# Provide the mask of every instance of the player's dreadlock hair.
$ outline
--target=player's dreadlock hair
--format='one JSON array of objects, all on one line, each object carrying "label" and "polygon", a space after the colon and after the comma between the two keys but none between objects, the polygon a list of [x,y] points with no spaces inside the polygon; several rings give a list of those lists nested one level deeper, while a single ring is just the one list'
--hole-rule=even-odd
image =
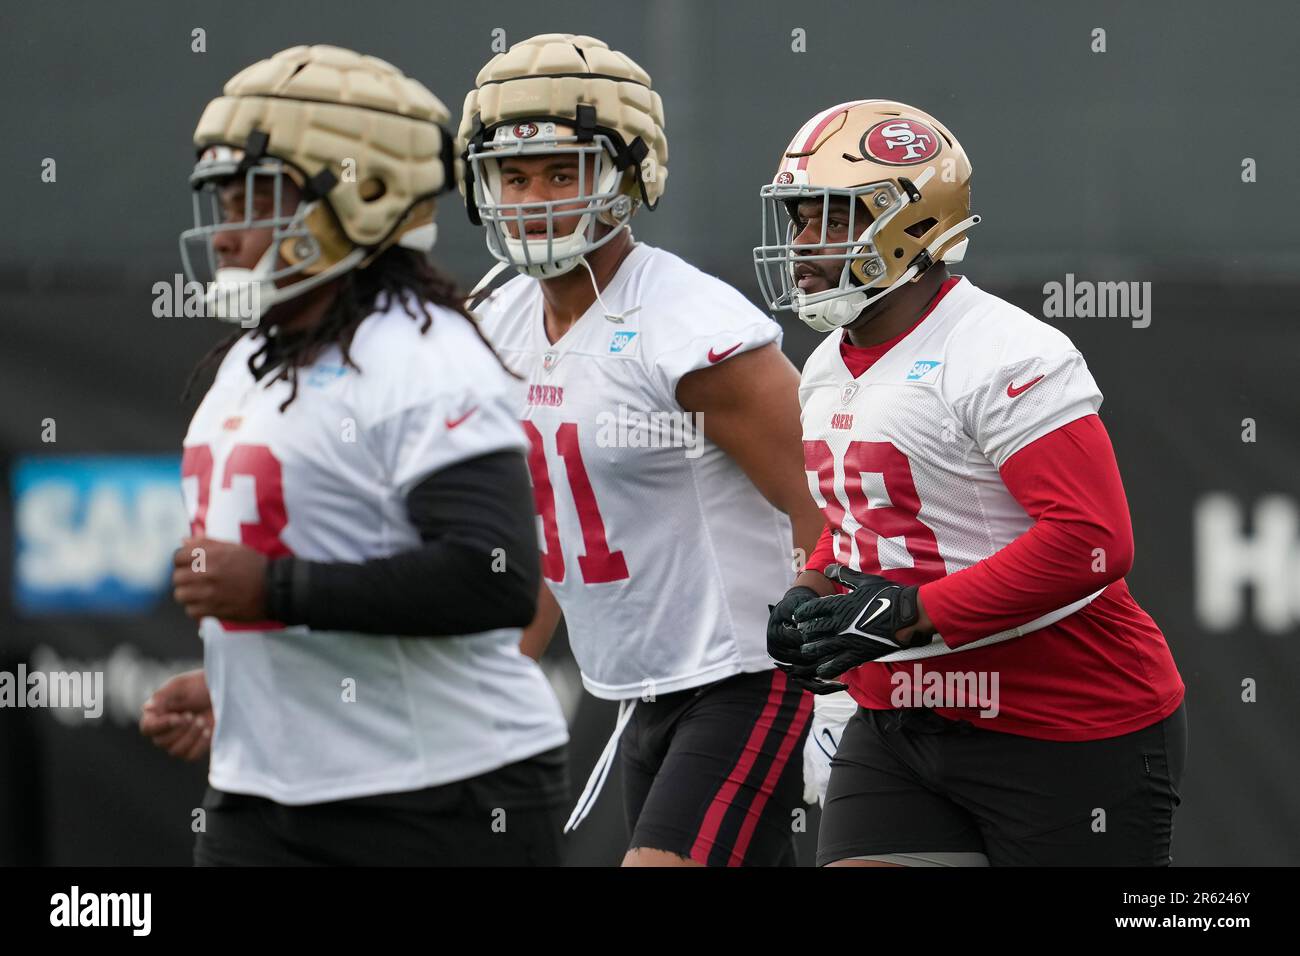
[{"label": "player's dreadlock hair", "polygon": [[[431,326],[433,319],[428,303],[446,308],[465,318],[488,348],[497,354],[463,304],[463,298],[452,279],[437,269],[424,253],[393,245],[366,268],[348,272],[339,282],[337,295],[319,323],[305,331],[287,334],[264,335],[263,345],[247,359],[250,373],[259,379],[272,370],[279,369],[266,385],[286,379],[291,385],[290,395],[280,407],[282,413],[298,394],[298,369],[312,364],[324,350],[337,343],[345,365],[361,371],[351,358],[349,348],[359,324],[374,311],[381,294],[389,301],[397,300],[412,320],[421,321],[421,335]],[[221,362],[232,346],[250,330],[239,330],[214,346],[198,363],[188,378],[181,400],[187,399],[202,372]],[[518,377],[502,363],[508,374]]]}]

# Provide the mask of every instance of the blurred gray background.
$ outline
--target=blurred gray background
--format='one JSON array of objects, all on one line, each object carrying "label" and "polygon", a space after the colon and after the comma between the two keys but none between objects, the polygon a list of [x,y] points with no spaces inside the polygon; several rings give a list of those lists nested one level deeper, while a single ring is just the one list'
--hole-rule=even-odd
[{"label": "blurred gray background", "polygon": [[[962,271],[980,285],[1041,315],[1044,282],[1080,279],[1153,282],[1153,324],[1140,330],[1124,319],[1052,319],[1082,348],[1107,398],[1103,413],[1124,469],[1139,551],[1130,585],[1166,632],[1187,684],[1192,753],[1175,839],[1176,863],[1300,863],[1297,624],[1300,614],[1300,548],[1294,528],[1265,528],[1252,517],[1266,498],[1296,509],[1296,293],[1300,278],[1300,133],[1295,102],[1300,85],[1300,10],[1291,2],[1016,3],[900,2],[503,2],[240,3],[7,3],[0,15],[0,450],[5,472],[20,455],[177,452],[191,408],[176,398],[192,363],[224,331],[202,320],[153,318],[151,286],[179,271],[177,234],[189,224],[190,133],[204,105],[237,70],[286,46],[325,41],[386,58],[433,89],[455,115],[499,28],[510,43],[544,31],[595,34],[646,67],[665,101],[671,171],[660,210],[637,218],[636,237],[668,248],[758,299],[748,250],[758,241],[758,187],[770,178],[784,144],[811,114],[862,96],[898,98],[932,112],[960,138],[974,164],[974,209],[983,216]],[[136,738],[127,721],[72,727],[41,714],[0,710],[0,862],[185,863],[202,771],[169,763]],[[201,651],[185,619],[164,600],[145,615],[21,614],[8,603],[0,640],[0,670],[42,649],[89,660],[125,653],[138,683]],[[548,662],[573,711],[575,786],[581,784],[613,720],[610,708],[580,694],[562,644]],[[437,258],[469,287],[492,262],[457,199],[444,199]],[[571,863],[611,863],[623,852],[617,792],[611,790],[570,847]],[[1294,614],[1262,619],[1255,579],[1281,565]],[[1227,500],[1242,516],[1235,532],[1203,524],[1207,501]],[[818,336],[785,320],[787,354],[800,365]],[[10,492],[4,492],[0,574],[12,576]],[[1217,554],[1242,553],[1242,579],[1207,573]],[[41,442],[41,420],[59,420],[57,449]],[[57,182],[41,182],[43,159],[57,161]],[[1241,441],[1244,418],[1258,422],[1258,441]],[[1258,683],[1257,702],[1242,702],[1242,680]],[[191,52],[193,29],[206,31],[206,53]],[[1242,182],[1244,159],[1257,163],[1257,182]],[[806,52],[793,52],[793,30],[805,31]],[[1093,52],[1095,29],[1105,30],[1105,52]]]},{"label": "blurred gray background", "polygon": [[[456,115],[499,27],[511,43],[539,32],[586,32],[631,55],[649,71],[667,106],[671,186],[661,209],[637,224],[638,234],[750,289],[746,250],[756,242],[758,185],[771,176],[780,151],[804,120],[828,105],[859,97],[894,97],[929,110],[956,132],[974,161],[980,273],[987,283],[1069,271],[1220,279],[1291,278],[1296,270],[1298,192],[1290,187],[1300,150],[1295,98],[1300,85],[1300,12],[1290,3],[1173,2],[1053,4],[1005,2],[751,2],[549,3],[261,3],[7,4],[3,16],[4,133],[0,156],[8,180],[0,255],[7,282],[117,279],[123,286],[175,271],[175,235],[190,217],[184,179],[192,155],[188,142],[200,110],[237,68],[301,42],[334,42],[388,59],[429,86]],[[441,258],[469,283],[485,266],[480,237],[449,200],[441,218]],[[1243,156],[1260,163],[1258,188],[1239,188]],[[58,186],[38,188],[42,157],[58,160]],[[190,30],[206,29],[207,53],[190,52]],[[806,30],[807,53],[792,53],[792,30]],[[1094,28],[1106,30],[1106,53],[1091,53]]]}]

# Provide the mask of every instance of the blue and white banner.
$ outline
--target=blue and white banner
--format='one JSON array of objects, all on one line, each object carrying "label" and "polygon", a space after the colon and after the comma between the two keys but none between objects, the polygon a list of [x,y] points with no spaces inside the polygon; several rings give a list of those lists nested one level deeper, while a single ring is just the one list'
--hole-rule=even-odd
[{"label": "blue and white banner", "polygon": [[15,461],[10,479],[14,498],[15,548],[13,591],[16,610],[23,614],[108,613],[145,613],[170,591],[171,556],[188,530],[181,492],[179,456],[86,456],[28,457]]}]

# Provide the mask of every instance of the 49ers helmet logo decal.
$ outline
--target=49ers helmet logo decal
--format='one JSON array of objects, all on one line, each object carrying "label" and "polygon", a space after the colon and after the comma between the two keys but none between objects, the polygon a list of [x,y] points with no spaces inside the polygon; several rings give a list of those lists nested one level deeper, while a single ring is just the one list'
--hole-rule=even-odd
[{"label": "49ers helmet logo decal", "polygon": [[914,119],[893,118],[876,123],[865,132],[860,140],[859,149],[864,157],[886,165],[902,166],[919,164],[929,161],[938,153],[942,143],[940,135],[926,124]]},{"label": "49ers helmet logo decal", "polygon": [[512,132],[516,139],[526,139],[531,138],[537,135],[539,131],[539,127],[535,124],[531,122],[523,122],[515,125]]}]

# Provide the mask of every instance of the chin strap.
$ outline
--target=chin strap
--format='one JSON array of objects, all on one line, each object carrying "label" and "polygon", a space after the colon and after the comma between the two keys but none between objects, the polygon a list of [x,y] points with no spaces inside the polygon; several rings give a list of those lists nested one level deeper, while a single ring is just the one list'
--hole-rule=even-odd
[{"label": "chin strap", "polygon": [[464,303],[466,309],[471,312],[486,297],[486,293],[493,282],[503,271],[510,267],[511,263],[500,261],[485,273],[482,277],[466,296]]},{"label": "chin strap", "polygon": [[[224,321],[237,322],[244,328],[256,327],[264,315],[273,307],[293,299],[356,268],[365,258],[366,250],[356,247],[337,263],[319,273],[282,288],[266,277],[264,267],[269,271],[278,253],[277,244],[273,243],[253,269],[219,269],[215,280],[208,284],[207,297],[216,317]],[[225,306],[231,299],[233,291],[248,285],[258,290],[255,307],[249,315],[230,314]]]},{"label": "chin strap", "polygon": [[943,232],[917,255],[907,269],[892,284],[873,295],[869,295],[869,290],[859,289],[843,296],[797,310],[805,322],[818,331],[828,331],[842,327],[855,319],[866,306],[877,302],[901,286],[911,281],[937,261],[934,254],[951,238],[981,221],[980,215],[972,215]]},{"label": "chin strap", "polygon": [[949,239],[981,221],[981,216],[972,215],[942,233],[919,253],[907,270],[893,283],[876,296],[870,296],[870,302],[881,298],[910,281],[936,261],[935,254]]},{"label": "chin strap", "polygon": [[436,244],[437,236],[437,225],[433,221],[409,230],[398,240],[397,245],[406,248],[424,252],[430,252]]},{"label": "chin strap", "polygon": [[[596,299],[605,318],[612,322],[622,324],[625,319],[639,310],[639,305],[620,313],[611,311],[603,298],[593,270],[585,254],[577,257],[577,263],[584,267],[588,273]],[[467,310],[471,311],[487,297],[486,292],[498,276],[512,264],[507,262],[497,262],[479,281],[468,294],[464,303]],[[626,222],[619,225],[614,231],[630,228]]]},{"label": "chin strap", "polygon": [[[593,270],[584,254],[579,259],[580,263],[588,272],[594,293],[604,316],[609,321],[620,324],[624,322],[626,318],[640,309],[639,305],[635,306],[623,313],[612,313],[600,294],[600,289]],[[618,228],[626,228],[626,223]]]}]

